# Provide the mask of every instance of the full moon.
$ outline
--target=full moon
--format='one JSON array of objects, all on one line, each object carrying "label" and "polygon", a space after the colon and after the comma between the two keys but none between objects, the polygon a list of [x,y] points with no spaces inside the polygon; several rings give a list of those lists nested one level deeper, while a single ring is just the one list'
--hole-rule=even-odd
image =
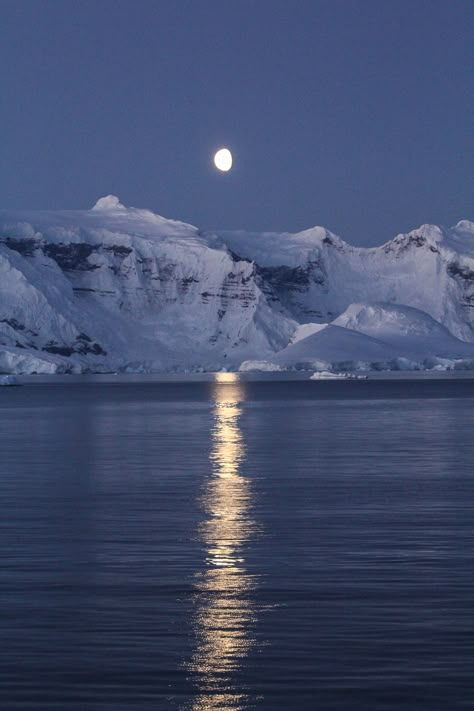
[{"label": "full moon", "polygon": [[221,171],[226,172],[230,170],[232,166],[232,155],[230,151],[226,148],[222,148],[215,153],[214,159],[214,163],[217,169]]}]

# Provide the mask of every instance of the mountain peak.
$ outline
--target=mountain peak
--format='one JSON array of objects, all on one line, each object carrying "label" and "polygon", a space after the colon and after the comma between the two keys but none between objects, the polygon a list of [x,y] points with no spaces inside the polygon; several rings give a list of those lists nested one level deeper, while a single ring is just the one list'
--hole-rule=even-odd
[{"label": "mountain peak", "polygon": [[118,197],[110,194],[99,199],[91,209],[95,211],[114,210],[118,209],[122,210],[126,209],[124,205],[120,202]]},{"label": "mountain peak", "polygon": [[453,229],[466,231],[474,233],[474,222],[469,220],[461,220],[455,225]]}]

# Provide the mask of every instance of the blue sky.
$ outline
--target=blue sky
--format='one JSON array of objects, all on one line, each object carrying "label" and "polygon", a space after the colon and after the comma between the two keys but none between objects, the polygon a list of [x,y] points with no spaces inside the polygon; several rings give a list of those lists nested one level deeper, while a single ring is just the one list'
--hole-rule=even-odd
[{"label": "blue sky", "polygon": [[[142,207],[207,228],[296,231],[321,223],[354,244],[377,244],[428,221],[447,225],[472,216],[472,60],[471,37],[474,3],[461,0],[310,0],[191,0],[79,0],[0,0],[0,207],[39,209],[89,208],[102,194],[115,193],[124,204]],[[234,169],[228,174],[217,173],[212,164],[213,151],[224,144],[234,153]]]}]

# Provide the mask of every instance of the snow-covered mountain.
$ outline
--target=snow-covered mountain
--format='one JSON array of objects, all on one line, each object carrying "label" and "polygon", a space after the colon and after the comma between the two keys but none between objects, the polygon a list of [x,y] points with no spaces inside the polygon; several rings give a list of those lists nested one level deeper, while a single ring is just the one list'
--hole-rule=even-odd
[{"label": "snow-covered mountain", "polygon": [[365,368],[474,367],[474,224],[464,221],[449,230],[427,225],[373,249],[354,248],[320,226],[297,234],[226,232],[210,234],[184,223],[166,219],[147,210],[124,207],[117,198],[108,195],[88,211],[0,213],[0,373],[48,372],[197,370],[303,367]]}]

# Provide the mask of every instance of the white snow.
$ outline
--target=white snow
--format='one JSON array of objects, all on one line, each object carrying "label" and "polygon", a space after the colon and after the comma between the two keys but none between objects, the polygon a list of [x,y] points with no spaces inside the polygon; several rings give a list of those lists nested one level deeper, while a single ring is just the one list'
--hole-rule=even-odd
[{"label": "white snow", "polygon": [[274,356],[273,361],[280,366],[293,367],[300,369],[321,369],[320,364],[331,364],[336,370],[367,369],[374,368],[381,369],[390,367],[390,363],[395,361],[399,354],[398,350],[375,338],[338,326],[329,325],[328,327],[284,349]]},{"label": "white snow", "polygon": [[291,345],[315,333],[317,333],[327,327],[328,324],[309,323],[305,323],[297,327],[290,341],[290,345]]},{"label": "white snow", "polygon": [[248,360],[243,362],[242,362],[239,368],[239,372],[250,372],[254,371],[267,372],[276,372],[284,370],[283,368],[276,364],[268,361],[260,360]]},{"label": "white snow", "polygon": [[0,386],[12,386],[17,385],[19,384],[17,380],[14,376],[10,375],[0,375]]},{"label": "white snow", "polygon": [[375,249],[354,248],[321,226],[295,234],[234,232],[204,233],[196,227],[143,209],[125,207],[116,196],[110,195],[99,199],[91,210],[50,212],[0,212],[0,373],[111,371],[147,372],[169,370],[263,370],[287,368],[337,369],[470,367],[474,362],[474,224],[465,220],[450,229],[426,224]]},{"label": "white snow", "polygon": [[316,380],[339,379],[356,379],[358,380],[363,379],[367,379],[367,376],[358,374],[344,372],[340,373],[336,373],[329,371],[324,370],[322,371],[318,371],[314,373],[310,376],[310,380]]},{"label": "white snow", "polygon": [[400,351],[418,357],[438,356],[461,357],[474,357],[474,343],[467,343],[456,338],[443,326],[427,314],[415,308],[403,305],[375,303],[373,304],[353,304],[332,323],[334,324],[379,339]]},{"label": "white snow", "polygon": [[120,202],[119,198],[113,195],[108,195],[97,200],[96,204],[93,206],[92,210],[96,211],[111,210],[122,210],[126,209],[124,205]]}]

